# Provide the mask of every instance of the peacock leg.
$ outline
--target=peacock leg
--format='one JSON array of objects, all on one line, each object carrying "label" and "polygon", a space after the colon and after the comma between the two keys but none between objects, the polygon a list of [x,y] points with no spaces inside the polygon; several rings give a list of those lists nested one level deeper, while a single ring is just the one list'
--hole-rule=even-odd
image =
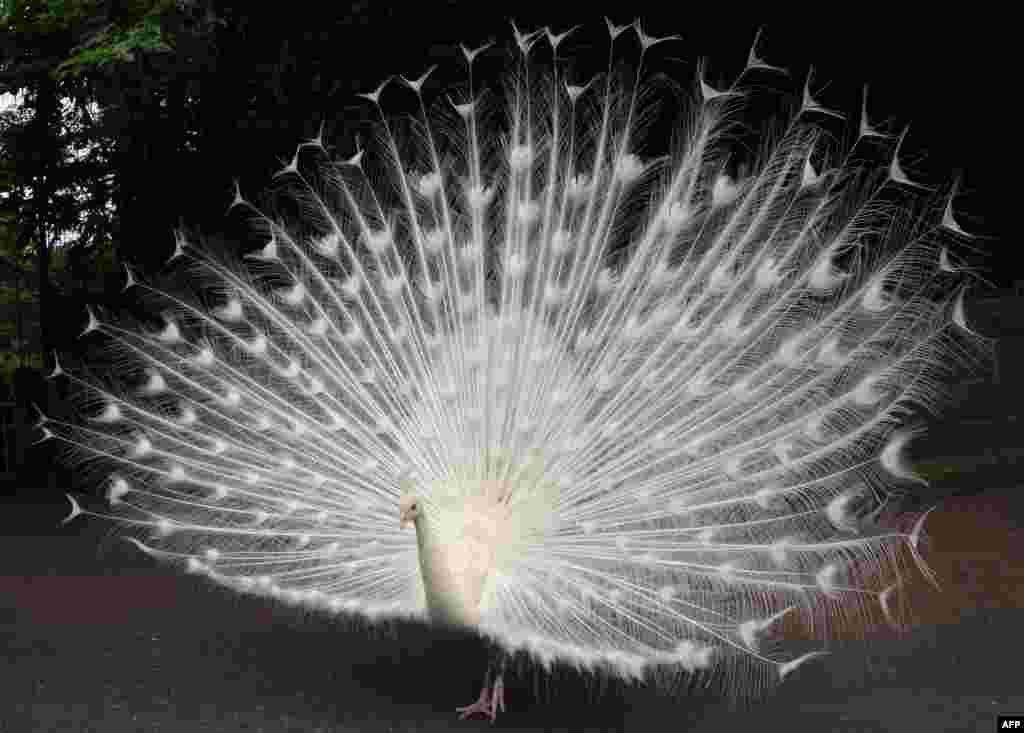
[{"label": "peacock leg", "polygon": [[[503,677],[504,661],[503,657],[496,659],[492,658],[488,665],[483,684],[478,699],[470,705],[457,708],[456,712],[460,714],[460,719],[464,720],[474,715],[479,714],[489,717],[492,723],[496,718],[498,709],[505,713],[505,703]],[[493,686],[489,683],[493,677]]]}]

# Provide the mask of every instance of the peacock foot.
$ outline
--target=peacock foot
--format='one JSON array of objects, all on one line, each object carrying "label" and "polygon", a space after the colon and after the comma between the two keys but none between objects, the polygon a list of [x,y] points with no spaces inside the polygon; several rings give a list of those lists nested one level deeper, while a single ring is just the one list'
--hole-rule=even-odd
[{"label": "peacock foot", "polygon": [[478,714],[489,717],[492,723],[496,719],[498,708],[505,713],[504,688],[502,676],[498,676],[491,689],[485,681],[477,701],[467,706],[457,708],[456,712],[460,714],[460,719],[464,720]]}]

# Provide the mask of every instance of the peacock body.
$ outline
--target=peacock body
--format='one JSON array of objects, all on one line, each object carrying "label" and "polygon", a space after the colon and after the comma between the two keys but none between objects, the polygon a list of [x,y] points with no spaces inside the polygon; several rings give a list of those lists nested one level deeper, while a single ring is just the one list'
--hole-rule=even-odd
[{"label": "peacock body", "polygon": [[[634,86],[616,84],[614,62],[605,75],[577,85],[557,63],[535,61],[544,45],[557,61],[565,34],[516,32],[516,63],[498,121],[484,114],[486,96],[473,86],[428,108],[421,79],[387,82],[365,98],[381,111],[380,145],[330,163],[321,138],[301,144],[278,178],[289,185],[294,216],[273,218],[236,195],[235,205],[256,211],[259,243],[244,267],[180,237],[172,261],[189,263],[198,291],[170,291],[127,277],[164,315],[158,330],[91,313],[86,333],[101,332],[118,364],[117,382],[62,373],[82,388],[83,420],[42,422],[75,461],[99,461],[117,519],[140,532],[139,547],[227,586],[333,612],[422,619],[476,629],[505,648],[628,677],[718,668],[732,691],[758,690],[816,654],[791,654],[777,632],[787,616],[801,615],[824,636],[853,620],[889,617],[922,528],[880,530],[870,522],[895,492],[917,485],[901,454],[912,434],[902,427],[915,408],[935,408],[948,367],[984,350],[964,318],[965,273],[953,249],[969,238],[953,218],[952,199],[912,182],[899,162],[900,137],[882,133],[863,114],[854,141],[837,152],[827,126],[841,115],[816,103],[810,77],[798,106],[741,166],[734,135],[752,75],[778,73],[753,51],[737,82],[717,90],[700,75],[664,157],[644,159],[641,132],[650,126],[641,69],[662,42],[633,26],[608,26],[613,51],[635,33],[640,49]],[[408,132],[383,116],[381,96],[401,86],[418,106]],[[463,50],[470,70],[482,50]]]}]

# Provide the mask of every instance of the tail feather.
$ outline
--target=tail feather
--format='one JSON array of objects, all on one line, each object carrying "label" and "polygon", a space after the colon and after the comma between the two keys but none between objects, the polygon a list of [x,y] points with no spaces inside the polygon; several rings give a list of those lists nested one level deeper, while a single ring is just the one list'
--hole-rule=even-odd
[{"label": "tail feather", "polygon": [[[276,178],[289,184],[291,219],[274,219],[236,193],[232,207],[252,211],[259,241],[243,267],[179,236],[173,258],[202,286],[194,296],[156,287],[128,269],[128,286],[164,311],[163,327],[149,330],[91,313],[86,333],[102,333],[116,367],[115,380],[95,380],[57,371],[82,389],[83,422],[46,421],[46,429],[66,445],[70,459],[111,467],[108,497],[134,524],[154,532],[149,551],[175,558],[223,583],[337,611],[421,615],[425,605],[415,537],[398,529],[397,498],[413,484],[430,512],[499,484],[517,524],[479,625],[507,647],[641,676],[651,665],[699,669],[722,659],[754,663],[753,689],[768,668],[779,679],[816,654],[787,655],[775,632],[796,614],[825,635],[842,624],[891,615],[890,600],[920,533],[873,531],[866,520],[918,480],[902,458],[912,433],[901,429],[916,409],[938,410],[945,379],[990,357],[990,344],[970,329],[962,298],[971,275],[954,254],[971,236],[956,223],[952,202],[915,182],[900,160],[905,134],[891,137],[868,122],[866,89],[855,141],[843,149],[827,129],[845,116],[817,101],[811,73],[791,116],[766,127],[761,150],[745,154],[735,133],[755,74],[781,72],[753,50],[740,80],[720,91],[698,73],[673,149],[645,158],[652,115],[642,71],[663,41],[635,27],[641,53],[636,85],[621,87],[614,66],[592,82],[576,85],[559,64],[566,34],[520,33],[502,121],[489,117],[477,88],[430,111],[423,90],[427,74],[362,95],[381,113],[380,144],[329,164],[322,135],[301,144]],[[418,104],[409,131],[384,114],[384,101],[401,86]],[[545,37],[556,59],[546,71],[533,58]],[[613,49],[625,43],[625,27],[608,25]],[[471,72],[483,49],[462,49]]]}]

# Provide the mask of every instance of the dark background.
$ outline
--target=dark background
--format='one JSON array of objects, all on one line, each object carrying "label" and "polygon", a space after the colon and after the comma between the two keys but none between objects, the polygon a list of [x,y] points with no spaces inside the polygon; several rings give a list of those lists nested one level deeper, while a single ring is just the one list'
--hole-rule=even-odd
[{"label": "dark background", "polygon": [[[712,694],[660,699],[649,691],[602,685],[564,669],[551,676],[532,668],[510,683],[509,710],[494,727],[507,730],[701,730],[779,728],[814,731],[993,730],[996,712],[1024,711],[1021,643],[1024,573],[1018,458],[1022,311],[1015,287],[1017,239],[1009,226],[1016,180],[1016,49],[1009,40],[1010,20],[959,9],[947,17],[889,17],[876,10],[820,6],[816,17],[747,17],[739,6],[697,11],[690,3],[574,8],[465,2],[346,5],[292,2],[244,12],[244,29],[224,33],[223,43],[239,45],[205,81],[208,94],[245,94],[271,84],[268,73],[283,56],[291,62],[275,86],[288,91],[286,99],[267,98],[244,120],[226,99],[219,143],[188,157],[161,156],[149,180],[139,182],[130,254],[152,265],[170,251],[170,230],[180,221],[230,237],[238,235],[237,223],[224,222],[235,176],[249,193],[267,186],[271,174],[327,117],[340,150],[368,111],[351,98],[393,72],[416,76],[432,63],[441,63],[440,82],[459,80],[458,42],[510,41],[509,16],[523,26],[584,24],[580,53],[601,33],[605,11],[621,23],[640,13],[651,34],[681,33],[682,79],[699,57],[709,56],[714,78],[729,79],[742,65],[757,27],[766,25],[761,55],[800,74],[813,61],[827,89],[854,114],[861,83],[870,82],[872,119],[912,123],[907,141],[915,171],[961,174],[961,224],[984,235],[995,298],[973,299],[969,311],[983,333],[1000,337],[998,375],[955,386],[950,410],[918,449],[922,458],[969,467],[938,483],[947,497],[933,516],[928,556],[943,582],[943,594],[915,587],[916,623],[907,636],[841,642],[832,656],[804,666],[769,702],[734,712]],[[475,698],[485,662],[478,641],[408,625],[375,631],[259,599],[238,597],[149,560],[96,520],[59,525],[67,509],[62,492],[97,490],[55,470],[46,444],[22,453],[18,482],[8,486],[0,512],[0,683],[0,731],[279,731],[483,729],[489,723],[456,723],[452,709]],[[83,310],[67,309],[68,331],[80,328]],[[37,381],[25,387],[21,397],[47,395]],[[208,102],[204,114],[217,115],[217,106]],[[266,65],[252,62],[262,49]]]}]

